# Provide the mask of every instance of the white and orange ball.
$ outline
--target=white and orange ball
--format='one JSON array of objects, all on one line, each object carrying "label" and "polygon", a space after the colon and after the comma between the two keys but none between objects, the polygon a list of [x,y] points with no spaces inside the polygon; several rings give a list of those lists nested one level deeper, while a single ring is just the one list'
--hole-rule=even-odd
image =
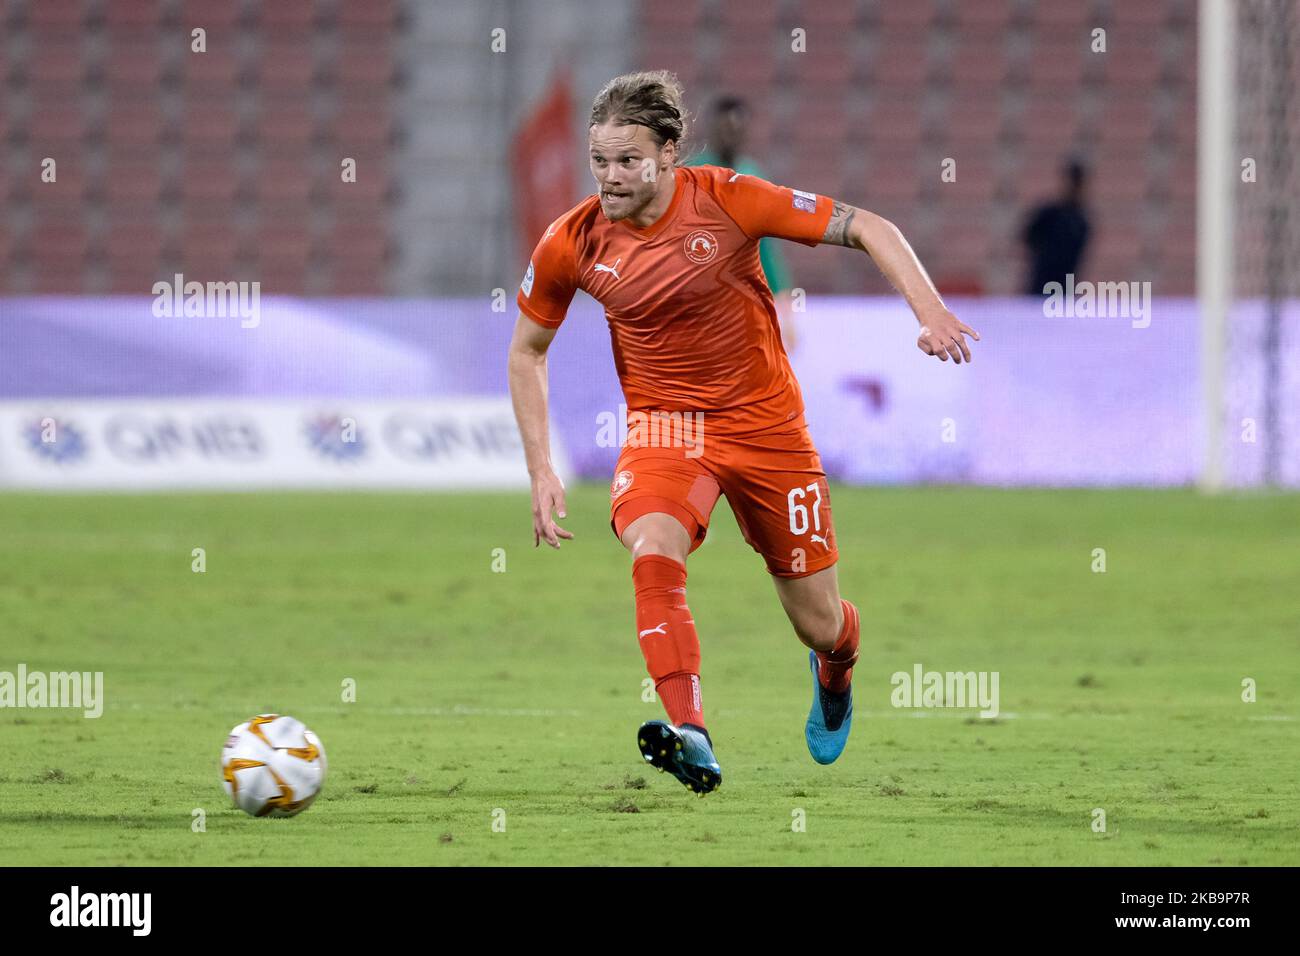
[{"label": "white and orange ball", "polygon": [[300,721],[290,716],[267,714],[254,717],[232,729],[222,751],[221,762],[223,786],[236,806],[253,816],[293,816],[306,809],[320,792],[327,769],[326,758],[320,739]]}]

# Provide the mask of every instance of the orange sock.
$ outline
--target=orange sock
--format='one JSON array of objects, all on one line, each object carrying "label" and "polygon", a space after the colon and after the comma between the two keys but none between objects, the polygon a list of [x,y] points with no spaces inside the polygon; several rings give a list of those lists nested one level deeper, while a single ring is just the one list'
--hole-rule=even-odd
[{"label": "orange sock", "polygon": [[858,658],[860,628],[859,615],[855,606],[849,601],[841,599],[844,616],[844,623],[835,647],[828,653],[818,652],[819,666],[819,679],[823,687],[834,693],[842,693],[848,689],[851,679],[852,669]]},{"label": "orange sock", "polygon": [[658,683],[656,687],[671,722],[679,727],[685,724],[690,724],[701,728],[705,727],[703,718],[699,679],[697,674],[679,673],[668,677]]},{"label": "orange sock", "polygon": [[633,561],[633,576],[636,604],[636,624],[639,646],[671,722],[678,725],[686,723],[704,727],[699,682],[700,646],[692,615],[686,602],[686,568],[682,563],[662,555],[644,555]]}]

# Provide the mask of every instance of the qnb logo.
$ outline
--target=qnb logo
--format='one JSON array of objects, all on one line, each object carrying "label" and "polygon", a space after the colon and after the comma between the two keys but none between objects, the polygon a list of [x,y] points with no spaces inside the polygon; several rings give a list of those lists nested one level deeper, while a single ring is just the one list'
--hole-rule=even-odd
[{"label": "qnb logo", "polygon": [[37,457],[58,465],[73,464],[82,461],[87,456],[87,444],[83,431],[69,422],[46,417],[29,424],[23,429],[23,436],[28,447]]},{"label": "qnb logo", "polygon": [[258,460],[264,456],[264,444],[256,424],[250,418],[217,416],[190,419],[184,418],[120,415],[111,420],[105,428],[105,440],[112,453],[119,459],[136,463],[150,463],[196,457],[201,459],[246,462]]},{"label": "qnb logo", "polygon": [[304,427],[309,447],[321,457],[341,461],[356,461],[366,454],[367,448],[363,435],[358,428],[354,419],[335,415],[320,415],[308,420]]},{"label": "qnb logo", "polygon": [[696,230],[688,235],[684,241],[684,251],[689,260],[698,264],[703,264],[712,261],[718,255],[718,245],[716,237],[710,232],[706,230]]},{"label": "qnb logo", "polygon": [[56,893],[51,898],[50,925],[56,927],[130,927],[134,936],[148,936],[151,930],[151,893],[82,893],[77,885],[73,885],[69,893]]},{"label": "qnb logo", "polygon": [[383,438],[386,444],[398,457],[414,462],[440,462],[466,458],[504,460],[513,460],[521,448],[517,427],[509,416],[500,416],[470,424],[454,419],[429,417],[408,413],[395,413],[383,425]]}]

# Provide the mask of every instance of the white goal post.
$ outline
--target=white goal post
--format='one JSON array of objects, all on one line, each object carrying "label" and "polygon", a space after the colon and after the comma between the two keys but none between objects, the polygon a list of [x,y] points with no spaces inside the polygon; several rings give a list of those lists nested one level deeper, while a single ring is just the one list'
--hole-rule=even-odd
[{"label": "white goal post", "polygon": [[1198,27],[1198,148],[1196,289],[1201,316],[1201,364],[1203,407],[1203,458],[1200,474],[1200,488],[1211,493],[1223,489],[1225,478],[1224,445],[1224,374],[1226,361],[1227,325],[1233,299],[1234,210],[1233,203],[1237,161],[1233,155],[1235,91],[1235,18],[1231,0],[1200,0]]}]

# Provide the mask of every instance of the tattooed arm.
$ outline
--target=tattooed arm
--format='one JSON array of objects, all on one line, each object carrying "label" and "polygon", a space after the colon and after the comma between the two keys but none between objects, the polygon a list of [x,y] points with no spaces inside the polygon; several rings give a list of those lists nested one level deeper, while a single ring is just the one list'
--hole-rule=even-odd
[{"label": "tattooed arm", "polygon": [[860,249],[870,256],[893,286],[907,301],[922,327],[916,344],[922,351],[946,361],[951,357],[956,364],[971,360],[970,350],[964,336],[969,335],[978,342],[978,333],[958,320],[944,305],[927,273],[901,232],[890,222],[875,214],[835,200],[832,215],[822,240],[826,243]]}]

